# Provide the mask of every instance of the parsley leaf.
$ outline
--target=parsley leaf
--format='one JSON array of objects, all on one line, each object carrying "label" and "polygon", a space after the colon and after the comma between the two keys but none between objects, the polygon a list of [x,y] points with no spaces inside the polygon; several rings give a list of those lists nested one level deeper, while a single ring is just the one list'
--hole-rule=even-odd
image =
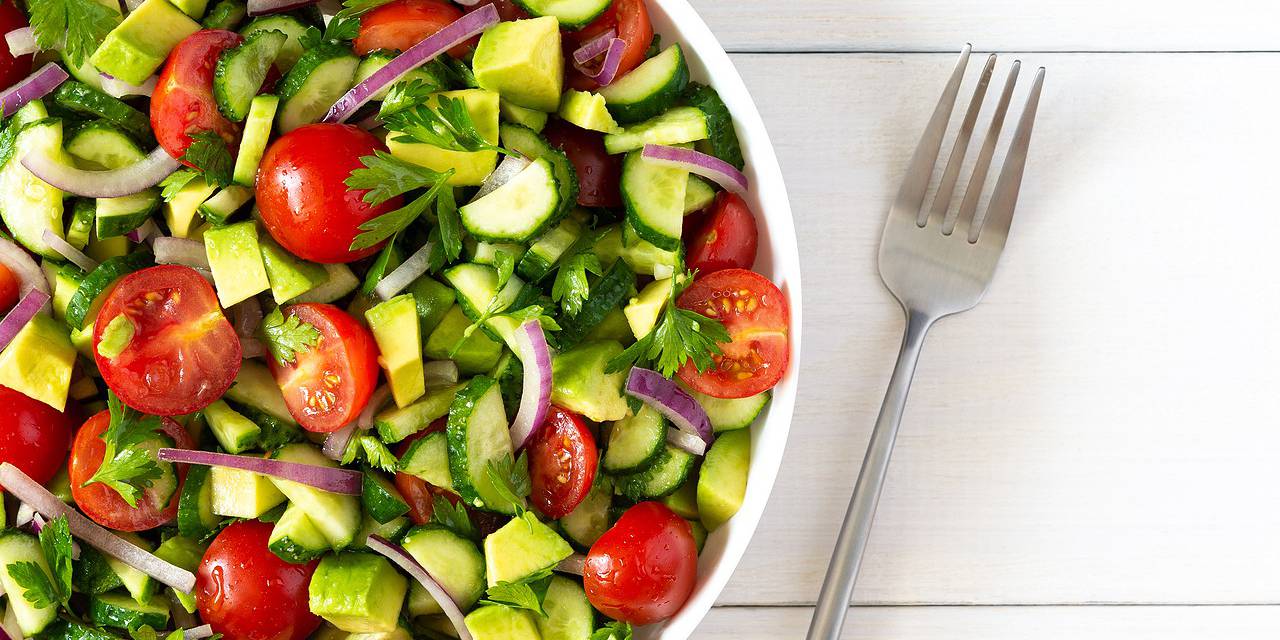
[{"label": "parsley leaf", "polygon": [[527,453],[521,453],[520,457],[514,460],[509,453],[502,458],[491,461],[486,468],[486,476],[500,497],[516,508],[517,516],[523,518],[525,499],[530,493],[531,485],[528,468]]},{"label": "parsley leaf", "polygon": [[10,160],[16,150],[16,141],[18,133],[26,126],[11,119],[3,123],[3,128],[0,132],[0,166],[2,166]]},{"label": "parsley leaf", "polygon": [[173,200],[186,186],[200,175],[197,171],[189,168],[183,168],[171,174],[159,183],[162,188],[161,195],[164,201],[168,202]]},{"label": "parsley leaf", "polygon": [[559,331],[561,328],[554,318],[545,314],[545,308],[537,304],[533,304],[501,315],[503,317],[510,318],[515,321],[517,325],[522,324],[526,321],[532,319],[537,319],[540,323],[545,331]]},{"label": "parsley leaf", "polygon": [[531,611],[543,617],[547,617],[543,604],[552,574],[552,569],[546,569],[514,582],[502,581],[487,589],[483,604],[500,605]]},{"label": "parsley leaf", "polygon": [[631,625],[629,623],[620,621],[611,621],[593,633],[590,640],[632,640],[633,632]]},{"label": "parsley leaf", "polygon": [[191,135],[191,143],[182,156],[183,161],[191,164],[201,172],[208,183],[220,187],[226,186],[231,183],[234,161],[225,141],[214,131],[203,131]]},{"label": "parsley leaf", "polygon": [[437,219],[444,256],[448,262],[456,261],[462,253],[462,224],[454,197],[453,188],[441,190],[437,197],[436,208]]},{"label": "parsley leaf", "polygon": [[[426,192],[402,207],[367,221],[359,226],[363,232],[353,240],[350,249],[357,250],[372,247],[402,230],[423,214],[442,192],[446,191],[447,181],[454,173],[453,169],[441,173],[397,159],[387,153],[375,151],[375,155],[361,157],[363,168],[353,170],[345,183],[350,190],[367,190],[363,197],[365,202],[375,205],[381,204],[394,197],[416,189],[427,188]],[[452,202],[452,192],[447,196]]]},{"label": "parsley leaf", "polygon": [[61,601],[61,597],[45,572],[35,561],[22,561],[10,564],[6,567],[10,576],[18,586],[23,588],[23,596],[34,608],[46,608],[58,605]]},{"label": "parsley leaf", "polygon": [[360,27],[360,20],[352,16],[343,16],[340,11],[329,23],[325,28],[323,32],[314,26],[308,27],[299,39],[304,51],[316,48],[322,45],[352,40],[358,36]]},{"label": "parsley leaf", "polygon": [[460,501],[455,505],[441,495],[436,495],[433,499],[433,509],[430,522],[444,527],[464,538],[479,541],[480,536],[470,519],[464,504]]},{"label": "parsley leaf", "polygon": [[594,253],[585,251],[571,256],[561,263],[552,286],[552,298],[559,303],[566,314],[572,317],[579,313],[590,294],[590,287],[587,274],[602,275],[603,268],[598,257]]},{"label": "parsley leaf", "polygon": [[498,275],[496,289],[500,291],[504,288],[514,274],[516,266],[516,256],[506,251],[500,250],[495,251],[493,266],[497,269]]},{"label": "parsley leaf", "polygon": [[296,316],[290,316],[286,319],[280,309],[276,308],[264,318],[261,330],[267,346],[272,355],[281,366],[296,362],[296,357],[299,352],[304,353],[317,345],[321,338],[320,332],[314,325],[304,322]]},{"label": "parsley leaf", "polygon": [[40,529],[39,538],[43,553],[54,577],[53,586],[58,593],[60,602],[65,605],[70,599],[72,591],[72,555],[73,544],[67,517],[63,515],[48,522]]},{"label": "parsley leaf", "polygon": [[366,434],[361,436],[358,441],[366,461],[369,465],[385,472],[392,473],[396,472],[398,465],[398,461],[395,455],[389,450],[385,444],[373,435]]},{"label": "parsley leaf", "polygon": [[692,360],[699,372],[704,371],[714,365],[713,356],[721,354],[720,344],[730,342],[731,338],[721,322],[693,311],[682,309],[676,306],[676,300],[687,284],[692,282],[693,273],[686,273],[672,289],[661,318],[654,329],[607,363],[606,373],[621,371],[632,365],[651,365],[665,377],[670,378],[688,361]]},{"label": "parsley leaf", "polygon": [[121,20],[120,14],[94,0],[28,0],[27,5],[35,39],[39,48],[44,50],[61,49],[66,53],[71,67],[80,67],[91,53],[96,50],[105,37]]},{"label": "parsley leaf", "polygon": [[344,8],[335,15],[335,19],[342,18],[352,18],[363,14],[391,1],[392,0],[344,0],[343,5]]},{"label": "parsley leaf", "polygon": [[460,99],[434,93],[437,88],[419,79],[393,85],[379,112],[379,116],[388,130],[400,134],[394,141],[423,143],[449,150],[461,152],[494,151],[510,155],[514,154],[488,141],[478,130],[465,103]]},{"label": "parsley leaf", "polygon": [[96,472],[82,486],[98,482],[105,484],[118,492],[131,507],[136,507],[143,490],[163,475],[153,453],[146,448],[138,446],[156,437],[162,425],[160,417],[146,415],[123,404],[115,394],[108,392],[108,402],[110,421],[107,428],[100,436],[106,445],[102,463]]}]

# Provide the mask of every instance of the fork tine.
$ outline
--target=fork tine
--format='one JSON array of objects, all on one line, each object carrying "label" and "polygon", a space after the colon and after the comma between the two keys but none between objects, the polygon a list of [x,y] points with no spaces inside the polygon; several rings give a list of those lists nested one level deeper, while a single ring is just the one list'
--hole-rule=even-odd
[{"label": "fork tine", "polygon": [[988,238],[1002,246],[1008,235],[1019,193],[1034,123],[1046,71],[1042,66],[1038,71],[1016,130],[990,202],[983,222],[972,226],[969,235],[969,243],[976,243],[980,237]]},{"label": "fork tine", "polygon": [[949,80],[909,162],[907,171],[891,210],[900,214],[909,212],[913,219],[919,215],[940,149],[947,126],[971,51],[971,45],[966,44],[961,53]]},{"label": "fork tine", "polygon": [[943,232],[947,235],[951,234],[958,225],[962,228],[972,224],[979,199],[986,180],[1020,69],[1020,61],[1014,60],[985,138],[975,163],[974,169],[957,215],[950,222],[950,226],[944,226]]},{"label": "fork tine", "polygon": [[[945,221],[954,190],[986,92],[992,76],[997,56],[991,53],[988,58],[977,84],[952,149],[930,212],[922,209],[917,218],[917,225],[922,226],[929,224],[926,215],[936,224]],[[944,226],[944,233],[950,232]]]}]

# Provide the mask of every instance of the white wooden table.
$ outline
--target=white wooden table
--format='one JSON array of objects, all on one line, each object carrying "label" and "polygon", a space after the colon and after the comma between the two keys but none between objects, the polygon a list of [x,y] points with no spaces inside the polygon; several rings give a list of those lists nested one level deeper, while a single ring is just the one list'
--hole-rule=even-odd
[{"label": "white wooden table", "polygon": [[875,274],[875,248],[888,202],[960,45],[1001,53],[1000,72],[1014,57],[1049,70],[1013,235],[990,295],[975,311],[940,323],[927,343],[845,637],[913,640],[1269,638],[1280,635],[1280,336],[1280,207],[1275,196],[1280,122],[1280,9],[1272,0],[1201,2],[1174,0],[790,0],[694,0],[751,88],[779,154],[796,215],[805,281],[806,336],[799,402],[783,469],[756,538],[719,603],[694,637],[705,639],[802,638],[900,338],[900,313]]}]

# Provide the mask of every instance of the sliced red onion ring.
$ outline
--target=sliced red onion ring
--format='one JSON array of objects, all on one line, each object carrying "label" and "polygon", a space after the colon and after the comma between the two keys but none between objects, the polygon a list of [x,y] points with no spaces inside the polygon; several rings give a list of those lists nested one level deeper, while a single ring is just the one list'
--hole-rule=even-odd
[{"label": "sliced red onion ring", "polygon": [[242,359],[255,359],[264,357],[268,352],[262,341],[254,337],[246,336],[240,336]]},{"label": "sliced red onion ring", "polygon": [[531,164],[530,160],[515,156],[506,156],[484,180],[471,201],[477,200],[487,195],[513,178]]},{"label": "sliced red onion ring", "polygon": [[393,297],[426,272],[429,266],[430,256],[433,246],[433,242],[428,242],[419,249],[394,270],[385,276],[374,288],[374,293],[384,301]]},{"label": "sliced red onion ring", "polygon": [[33,289],[48,294],[52,293],[49,284],[41,268],[27,251],[11,241],[0,238],[0,263],[9,269],[19,279],[19,295],[24,296]]},{"label": "sliced red onion ring", "polygon": [[672,427],[668,429],[666,436],[666,441],[670,444],[693,455],[700,456],[704,455],[708,444],[697,435]]},{"label": "sliced red onion ring", "polygon": [[459,371],[456,363],[452,360],[427,361],[423,365],[425,381],[425,385],[428,390],[446,387],[457,383],[459,376]]},{"label": "sliced red onion ring", "polygon": [[377,413],[391,396],[391,390],[388,384],[384,384],[375,390],[371,396],[369,401],[359,416],[357,422],[357,427],[362,430],[366,430],[372,426],[375,414]]},{"label": "sliced red onion ring", "polygon": [[716,157],[691,149],[664,145],[646,144],[642,153],[643,158],[683,169],[716,182],[726,189],[739,194],[748,190],[748,181],[744,174],[735,167]]},{"label": "sliced red onion ring", "polygon": [[0,350],[3,350],[42,309],[50,300],[49,294],[38,289],[31,289],[19,301],[0,321]]},{"label": "sliced red onion ring", "polygon": [[374,113],[356,123],[356,126],[367,131],[370,131],[384,125],[379,113]]},{"label": "sliced red onion ring", "polygon": [[318,1],[316,0],[248,0],[247,7],[247,12],[249,16],[257,16],[267,14],[283,12],[314,4]]},{"label": "sliced red onion ring", "polygon": [[104,171],[87,171],[61,163],[41,151],[29,152],[21,158],[22,165],[45,182],[71,194],[87,197],[120,197],[134,194],[156,185],[179,168],[180,162],[172,157],[162,147],[158,147],[143,160],[119,169]]},{"label": "sliced red onion ring", "polygon": [[185,629],[183,633],[183,640],[200,640],[213,636],[213,631],[210,624],[205,624],[196,627]]},{"label": "sliced red onion ring", "polygon": [[584,63],[580,64],[575,61],[574,66],[582,73],[603,87],[612,83],[616,78],[626,45],[625,41],[619,38],[612,38],[605,53],[604,59],[598,69],[587,68]]},{"label": "sliced red onion ring", "polygon": [[645,402],[671,421],[677,428],[699,438],[709,445],[714,439],[714,433],[705,411],[693,397],[675,383],[655,371],[634,366],[630,371],[626,384],[627,393]]},{"label": "sliced red onion ring", "polygon": [[460,640],[474,640],[464,621],[464,614],[454,599],[430,574],[417,560],[402,547],[375,533],[368,536],[367,545],[369,549],[386,557],[419,582],[439,605],[454,626]]},{"label": "sliced red onion ring", "polygon": [[617,35],[616,29],[610,29],[592,38],[573,52],[573,60],[576,64],[583,65],[591,61],[607,51],[611,42]]},{"label": "sliced red onion ring", "polygon": [[0,105],[4,117],[9,117],[21,107],[35,99],[41,98],[50,93],[69,77],[66,71],[55,62],[49,62],[13,86],[0,93]]},{"label": "sliced red onion ring", "polygon": [[106,554],[181,592],[191,593],[195,586],[195,577],[192,573],[163,560],[153,554],[110,532],[69,507],[22,471],[8,462],[0,463],[0,485],[19,499],[29,504],[37,511],[50,518],[66,515],[71,533]]},{"label": "sliced red onion ring", "polygon": [[126,236],[131,242],[138,243],[154,238],[159,237],[163,235],[160,230],[152,219],[147,219],[144,223],[137,228],[127,233]]},{"label": "sliced red onion ring", "polygon": [[357,424],[353,422],[335,431],[330,433],[326,437],[322,446],[322,453],[331,460],[340,461],[354,436],[357,430]]},{"label": "sliced red onion ring", "polygon": [[152,96],[156,87],[158,79],[157,75],[152,75],[140,85],[134,85],[115,78],[109,74],[101,73],[103,91],[112,96],[118,98],[133,96]]},{"label": "sliced red onion ring", "polygon": [[576,552],[556,565],[555,570],[561,572],[568,573],[579,576],[583,575],[585,571],[586,556]]},{"label": "sliced red onion ring", "polygon": [[[209,269],[209,265],[206,250],[203,243],[189,239],[172,237],[158,237],[152,245],[156,264],[170,264]],[[257,302],[256,298],[250,298],[253,302]],[[238,308],[245,303],[241,303]],[[243,333],[239,335],[247,335]]]},{"label": "sliced red onion ring", "polygon": [[3,634],[3,640],[25,640],[18,624],[14,607],[11,605],[7,605],[2,624],[0,622],[0,634]]},{"label": "sliced red onion ring", "polygon": [[90,272],[98,266],[97,262],[70,244],[66,240],[49,229],[45,229],[42,234],[42,241],[59,254],[86,272]]},{"label": "sliced red onion ring", "polygon": [[31,522],[36,514],[35,509],[25,502],[21,502],[16,513],[14,525],[15,528],[21,528]]},{"label": "sliced red onion ring", "polygon": [[396,82],[410,71],[426,63],[445,51],[467,40],[500,21],[497,9],[492,5],[487,5],[469,13],[415,44],[347,92],[331,107],[322,120],[328,123],[343,122],[381,90]]},{"label": "sliced red onion ring", "polygon": [[510,429],[511,440],[516,450],[520,450],[542,425],[548,412],[552,390],[552,367],[550,349],[540,322],[536,319],[530,319],[521,324],[513,335],[523,367],[523,384],[521,400],[517,413]]},{"label": "sliced red onion ring", "polygon": [[39,48],[35,40],[33,27],[28,26],[11,31],[5,34],[5,39],[12,56],[19,56],[29,54],[33,54],[39,50]]},{"label": "sliced red onion ring", "polygon": [[345,495],[361,495],[362,476],[358,471],[278,460],[253,456],[246,456],[196,450],[168,448],[161,448],[156,456],[162,461],[233,468],[292,481],[322,490]]},{"label": "sliced red onion ring", "polygon": [[[261,303],[256,297],[251,297],[232,307],[233,324],[237,334],[243,337],[252,337],[261,325],[264,315]],[[202,245],[199,250],[205,251]],[[158,245],[155,252],[159,253]]]}]

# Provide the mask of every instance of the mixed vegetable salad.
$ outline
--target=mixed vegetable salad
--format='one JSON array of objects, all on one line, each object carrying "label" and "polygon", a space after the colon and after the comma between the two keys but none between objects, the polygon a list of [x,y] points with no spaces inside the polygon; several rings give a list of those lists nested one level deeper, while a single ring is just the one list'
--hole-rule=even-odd
[{"label": "mixed vegetable salad", "polygon": [[654,36],[644,0],[346,0],[342,6],[298,0],[6,0],[0,4],[0,221],[0,483],[5,491],[0,536],[3,640],[191,640],[219,636],[234,640],[469,638],[477,640],[627,640],[634,628],[674,616],[695,588],[701,544],[739,510],[746,488],[752,424],[788,367],[789,307],[775,284],[753,272],[758,236],[732,117],[714,89],[691,81],[684,49]]}]

